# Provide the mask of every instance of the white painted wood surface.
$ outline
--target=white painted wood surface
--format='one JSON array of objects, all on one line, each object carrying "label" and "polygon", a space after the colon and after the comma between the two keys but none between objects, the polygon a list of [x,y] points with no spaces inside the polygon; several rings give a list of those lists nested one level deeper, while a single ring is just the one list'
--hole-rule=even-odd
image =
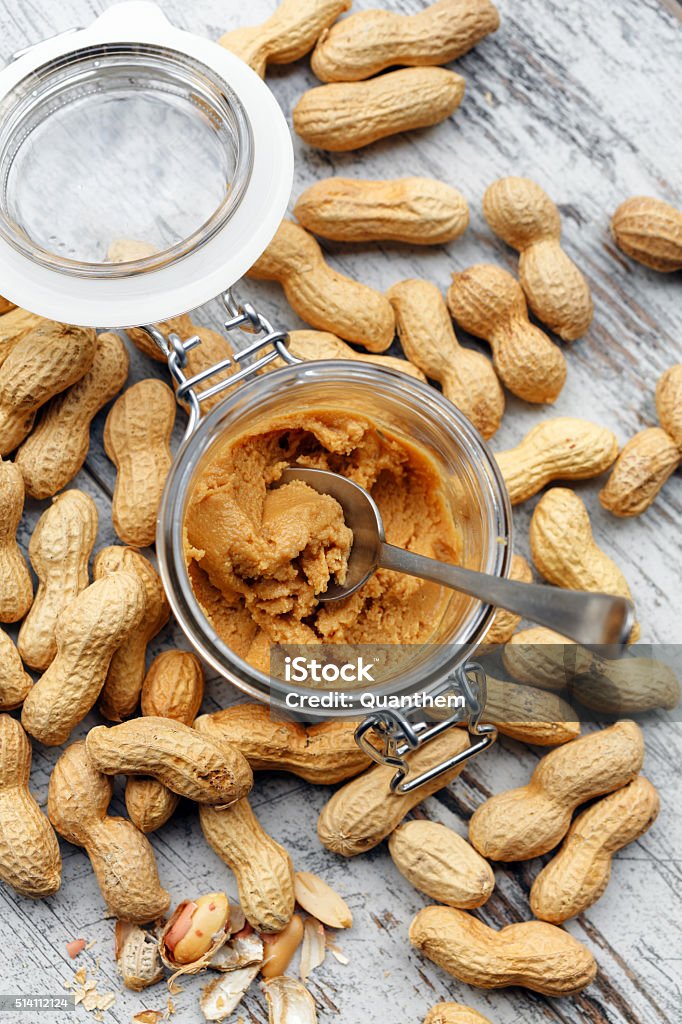
[{"label": "white painted wood surface", "polygon": [[[530,407],[508,396],[508,411],[493,448],[510,447],[539,419],[559,413],[589,417],[615,429],[621,442],[654,420],[653,389],[659,372],[682,357],[681,275],[660,276],[621,257],[608,235],[608,216],[628,194],[656,194],[682,207],[682,37],[676,0],[618,0],[610,4],[578,0],[500,0],[502,29],[455,65],[469,83],[464,104],[447,123],[348,154],[326,154],[297,143],[294,199],[306,185],[330,174],[376,177],[426,173],[459,187],[471,203],[472,228],[453,245],[426,250],[391,244],[356,246],[322,243],[334,266],[381,289],[406,276],[427,276],[445,289],[452,271],[488,259],[515,270],[516,258],[486,227],[480,209],[483,190],[496,177],[510,173],[531,175],[562,207],[566,248],[586,271],[596,298],[596,317],[588,336],[567,348],[570,375],[555,409]],[[662,791],[663,811],[651,833],[617,857],[607,895],[567,928],[593,950],[601,969],[596,982],[576,999],[547,1000],[521,990],[486,993],[460,984],[410,950],[406,927],[425,900],[396,872],[384,847],[349,862],[325,852],[315,836],[316,815],[329,794],[289,776],[260,775],[252,803],[265,827],[290,850],[297,867],[317,871],[349,899],[355,927],[337,940],[351,962],[345,968],[330,957],[309,983],[322,1021],[361,1024],[368,1020],[416,1024],[436,1001],[449,998],[476,1007],[497,1024],[585,1021],[614,1024],[675,1024],[682,1006],[679,783],[682,761],[678,727],[654,713],[646,718],[647,774]],[[112,932],[86,855],[63,843],[64,883],[58,895],[35,904],[0,886],[0,992],[57,993],[76,967],[99,965],[99,989],[119,991],[113,960]],[[680,644],[680,608],[682,487],[678,473],[644,518],[619,522],[600,509],[592,482],[579,489],[592,512],[597,540],[622,565],[636,596],[645,642]],[[175,899],[232,885],[229,874],[203,841],[194,809],[184,805],[171,823],[153,838],[162,880]],[[503,739],[454,785],[424,803],[422,812],[466,834],[466,818],[485,795],[525,781],[539,753]],[[17,0],[0,10],[0,57],[74,24],[86,24],[107,4],[98,0]],[[221,0],[162,0],[161,5],[178,25],[215,39],[227,28],[260,21],[273,10],[274,0],[254,0],[247,5]],[[539,863],[497,868],[497,890],[480,916],[495,926],[529,918],[528,891]],[[95,423],[91,456],[75,484],[94,496],[100,510],[99,546],[115,541],[108,508],[115,474],[100,445],[104,414]],[[268,79],[286,114],[314,78],[305,59],[294,66],[274,69]],[[141,995],[122,992],[104,1019],[122,1024],[142,1009],[165,1007],[165,991],[159,986]],[[242,288],[277,322],[298,326],[276,285],[250,283]],[[36,746],[31,784],[42,803],[57,751]],[[190,979],[175,1001],[182,1024],[202,1020],[196,1003],[203,979]],[[254,989],[235,1016],[255,1023],[267,1020],[263,997]],[[223,706],[239,697],[225,682],[210,681],[205,710]],[[524,552],[532,501],[516,511],[517,550]],[[66,941],[81,936],[97,944],[73,964],[66,955]],[[131,380],[164,373],[133,351]],[[25,545],[42,506],[30,502],[20,532]],[[151,654],[184,641],[171,627],[153,643]],[[221,313],[216,302],[198,313],[196,320],[217,326]],[[419,0],[390,0],[393,8],[410,13],[424,6]],[[120,786],[112,810],[123,814]],[[74,735],[80,738],[95,719],[93,715]],[[52,1019],[24,1013],[16,1021]]]}]

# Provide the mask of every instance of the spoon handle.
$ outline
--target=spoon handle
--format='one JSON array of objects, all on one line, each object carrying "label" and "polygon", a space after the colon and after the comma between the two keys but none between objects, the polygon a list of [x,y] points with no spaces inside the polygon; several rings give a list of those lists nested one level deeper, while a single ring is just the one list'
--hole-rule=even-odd
[{"label": "spoon handle", "polygon": [[602,644],[621,648],[626,643],[634,623],[633,605],[623,597],[567,590],[546,585],[530,584],[487,575],[429,558],[383,542],[379,554],[379,566],[425,579],[462,592],[489,604],[514,612],[533,622],[547,627],[578,643],[588,647],[599,646],[603,655]]}]

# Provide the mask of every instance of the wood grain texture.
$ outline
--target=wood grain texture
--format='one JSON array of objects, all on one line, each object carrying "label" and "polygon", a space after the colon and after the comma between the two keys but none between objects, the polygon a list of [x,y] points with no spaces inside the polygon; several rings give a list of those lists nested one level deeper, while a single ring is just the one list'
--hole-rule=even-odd
[{"label": "wood grain texture", "polygon": [[[595,320],[586,337],[566,349],[569,379],[554,409],[531,407],[507,395],[508,410],[492,448],[510,448],[540,419],[556,414],[594,419],[613,429],[621,442],[655,421],[654,388],[659,373],[682,357],[682,310],[679,275],[665,277],[631,262],[616,249],[608,233],[609,216],[628,194],[653,194],[682,207],[680,96],[682,92],[682,37],[676,0],[623,0],[605,5],[582,0],[499,0],[502,28],[451,67],[467,79],[467,94],[456,116],[441,125],[375,144],[356,154],[331,154],[309,148],[296,138],[296,177],[291,203],[311,183],[332,174],[354,177],[435,176],[461,190],[472,208],[471,228],[459,241],[432,249],[385,243],[377,245],[321,244],[333,267],[381,290],[406,277],[425,277],[447,289],[452,271],[489,260],[515,272],[518,257],[488,230],[480,208],[484,190],[495,178],[509,174],[532,176],[561,207],[565,249],[586,274],[595,297]],[[317,814],[331,793],[290,776],[259,775],[251,802],[264,828],[289,850],[297,869],[318,872],[348,900],[355,926],[337,940],[351,962],[345,968],[331,959],[309,979],[321,1022],[364,1024],[372,1007],[382,1007],[380,1019],[416,1024],[439,999],[465,1002],[500,1024],[675,1024],[682,1002],[680,892],[682,829],[674,806],[682,767],[679,727],[652,713],[645,722],[646,773],[662,794],[662,814],[650,833],[616,857],[610,886],[602,900],[566,927],[592,950],[601,968],[595,983],[574,999],[549,1000],[518,990],[483,993],[456,982],[408,946],[408,922],[426,902],[394,868],[384,846],[350,862],[326,852],[314,837]],[[113,961],[113,932],[87,858],[82,851],[63,843],[64,881],[60,893],[44,902],[30,902],[0,886],[0,990],[56,993],[77,967],[99,965],[99,989],[120,992],[105,1021],[125,1024],[144,1007],[165,1007],[163,986],[140,995],[120,990]],[[682,555],[678,532],[682,511],[682,487],[678,472],[643,519],[616,520],[598,505],[599,480],[577,486],[592,515],[596,541],[620,564],[637,599],[645,642],[674,644],[682,641],[678,610]],[[173,901],[225,887],[235,895],[234,881],[202,837],[196,810],[184,804],[170,823],[152,837],[163,885],[172,892]],[[506,738],[455,782],[416,811],[466,834],[466,818],[487,795],[527,781],[538,754]],[[0,57],[74,24],[87,25],[109,0],[17,0],[0,11]],[[267,18],[275,0],[252,0],[247,9],[218,0],[162,0],[161,5],[177,25],[215,39],[226,30]],[[540,862],[496,867],[497,888],[480,916],[494,927],[529,918],[528,893]],[[95,418],[91,455],[73,484],[93,496],[101,511],[97,548],[116,542],[109,511],[115,473],[101,446],[105,411]],[[306,60],[269,71],[268,80],[287,116],[303,91],[317,84]],[[276,323],[304,326],[290,311],[277,284],[249,282],[240,289]],[[35,745],[31,785],[43,807],[49,773],[58,752]],[[203,980],[194,979],[175,1000],[181,1024],[199,1024],[198,993]],[[228,705],[239,697],[226,683],[208,678],[204,712]],[[254,988],[235,1017],[263,1024],[268,1018],[262,995]],[[131,348],[131,381],[151,376],[166,379],[164,369]],[[528,555],[527,530],[536,498],[515,509],[518,552]],[[407,14],[422,9],[422,0],[356,0],[354,10],[384,4]],[[45,503],[29,501],[18,538],[24,547]],[[151,643],[148,657],[184,641],[172,624]],[[65,942],[81,936],[97,944],[72,964],[66,953]],[[198,322],[218,327],[221,309],[216,301],[194,315]],[[125,813],[119,780],[110,813]],[[80,739],[98,720],[91,714],[73,734]],[[20,1024],[44,1023],[45,1015],[24,1014]],[[174,440],[180,440],[183,416],[179,414]],[[485,346],[465,337],[464,342],[485,352]]]}]

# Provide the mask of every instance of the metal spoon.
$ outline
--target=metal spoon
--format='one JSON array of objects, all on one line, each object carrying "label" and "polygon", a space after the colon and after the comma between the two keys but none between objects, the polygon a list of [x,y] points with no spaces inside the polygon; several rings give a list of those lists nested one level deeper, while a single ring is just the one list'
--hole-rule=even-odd
[{"label": "metal spoon", "polygon": [[365,489],[339,474],[314,468],[290,467],[285,469],[275,487],[298,479],[318,492],[332,496],[342,507],[346,524],[354,534],[345,584],[332,582],[324,593],[317,595],[319,602],[337,601],[347,597],[364,584],[378,567],[385,568],[422,578],[462,592],[493,606],[498,606],[551,629],[585,646],[594,646],[611,645],[619,650],[626,643],[634,623],[634,610],[631,603],[622,597],[560,589],[552,586],[523,583],[470,570],[432,559],[386,543],[382,519],[376,503]]}]

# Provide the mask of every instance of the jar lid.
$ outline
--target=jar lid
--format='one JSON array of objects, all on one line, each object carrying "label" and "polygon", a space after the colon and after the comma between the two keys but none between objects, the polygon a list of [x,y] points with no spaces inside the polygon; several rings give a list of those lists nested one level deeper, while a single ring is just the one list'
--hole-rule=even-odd
[{"label": "jar lid", "polygon": [[126,327],[163,320],[201,305],[237,281],[265,249],[278,227],[288,202],[293,174],[293,149],[286,121],[271,91],[251,68],[218,44],[173,27],[153,2],[126,2],[111,7],[88,28],[67,32],[21,52],[0,74],[0,289],[8,299],[36,313],[57,320],[91,326]]}]

